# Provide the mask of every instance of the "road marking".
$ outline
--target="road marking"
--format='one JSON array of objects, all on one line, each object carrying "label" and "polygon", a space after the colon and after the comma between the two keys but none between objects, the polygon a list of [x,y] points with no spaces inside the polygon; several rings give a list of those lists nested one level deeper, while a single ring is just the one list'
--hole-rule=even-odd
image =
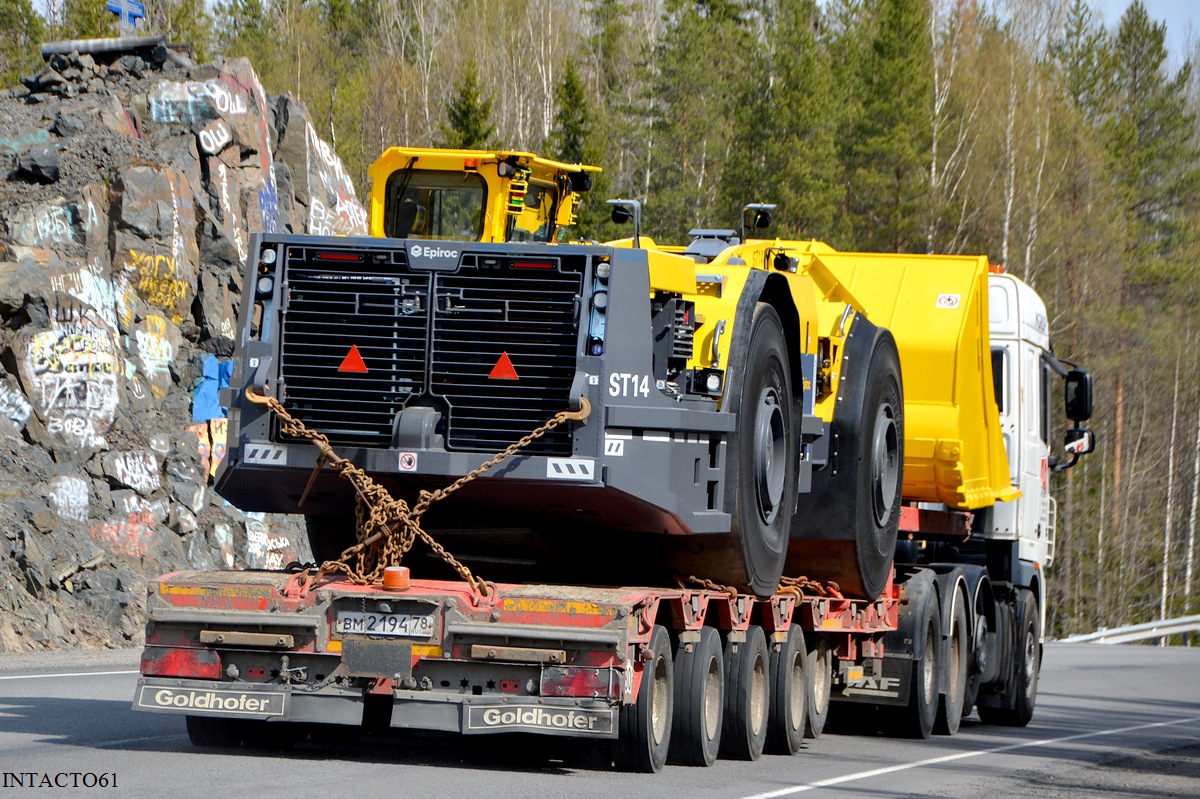
[{"label": "road marking", "polygon": [[964,752],[850,774],[801,785],[745,796],[740,799],[773,799],[814,790],[918,768],[1021,749],[1048,745],[1169,726],[1200,722],[1200,717],[1186,718],[1134,726],[1017,743],[978,751]]},{"label": "road marking", "polygon": [[85,672],[77,673],[62,673],[31,675],[14,675],[0,676],[0,680],[44,679],[58,678],[63,677],[83,677],[98,676],[139,674],[139,670],[123,670],[121,671]]}]

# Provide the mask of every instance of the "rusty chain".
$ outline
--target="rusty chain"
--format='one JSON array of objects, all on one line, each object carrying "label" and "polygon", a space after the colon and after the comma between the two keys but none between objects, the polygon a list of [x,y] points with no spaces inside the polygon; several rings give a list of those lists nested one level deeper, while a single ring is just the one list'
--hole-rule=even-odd
[{"label": "rusty chain", "polygon": [[548,421],[445,488],[431,492],[422,490],[416,503],[411,509],[406,501],[392,497],[385,488],[374,481],[364,471],[336,453],[325,434],[309,429],[289,412],[278,399],[254,391],[252,387],[246,387],[245,397],[253,403],[266,406],[278,416],[284,435],[306,439],[320,450],[323,460],[353,485],[356,493],[356,529],[357,543],[345,549],[337,559],[325,562],[316,570],[293,576],[288,586],[302,597],[325,575],[341,573],[351,582],[362,585],[381,584],[385,567],[397,566],[418,537],[457,572],[476,594],[485,598],[494,590],[491,584],[475,575],[420,526],[419,519],[435,502],[442,500],[555,428],[569,421],[584,421],[592,410],[586,398],[580,397],[580,411],[561,411]]},{"label": "rusty chain", "polygon": [[794,595],[798,601],[805,598],[805,589],[810,590],[818,596],[824,597],[843,598],[837,583],[830,581],[824,584],[805,576],[795,577],[781,577],[777,593]]}]

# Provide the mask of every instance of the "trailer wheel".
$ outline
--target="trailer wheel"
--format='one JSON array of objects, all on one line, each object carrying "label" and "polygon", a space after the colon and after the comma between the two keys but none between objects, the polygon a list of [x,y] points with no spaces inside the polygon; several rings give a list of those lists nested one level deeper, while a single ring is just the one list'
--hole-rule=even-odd
[{"label": "trailer wheel", "polygon": [[941,620],[936,595],[930,592],[922,609],[923,619],[914,627],[916,635],[923,635],[922,657],[913,661],[908,706],[898,709],[896,728],[898,734],[915,738],[928,738],[932,732],[937,712],[939,696],[941,637]]},{"label": "trailer wheel", "polygon": [[777,648],[772,648],[770,656],[771,706],[765,750],[770,754],[792,755],[799,751],[802,745],[807,720],[808,692],[807,663],[803,632],[797,623],[793,623],[783,643]]},{"label": "trailer wheel", "polygon": [[782,323],[775,309],[766,303],[758,303],[745,358],[745,371],[740,390],[730,405],[738,421],[728,450],[736,456],[728,458],[726,486],[736,492],[728,506],[734,508],[733,532],[740,542],[745,585],[758,596],[769,596],[777,589],[783,570],[788,544],[790,517],[794,510],[796,487],[791,387],[788,354]]},{"label": "trailer wheel", "polygon": [[621,708],[619,720],[619,735],[614,751],[616,764],[620,770],[651,773],[660,771],[666,761],[671,739],[674,679],[670,640],[665,628],[656,624],[653,629],[649,645],[651,656],[643,665],[643,672],[637,699],[633,704]]},{"label": "trailer wheel", "polygon": [[832,653],[825,638],[819,636],[814,645],[808,652],[806,668],[806,703],[807,709],[805,731],[805,738],[816,739],[821,736],[828,720],[832,693]]},{"label": "trailer wheel", "polygon": [[237,719],[206,717],[189,715],[185,717],[188,738],[193,746],[205,748],[220,747],[229,748],[241,746],[244,733],[244,723]]},{"label": "trailer wheel", "polygon": [[1041,617],[1035,596],[1029,589],[1018,589],[1017,596],[1016,623],[1017,627],[1016,654],[1012,679],[1013,695],[997,697],[993,692],[982,691],[977,707],[982,721],[989,724],[1020,727],[1028,726],[1035,706],[1040,663]]},{"label": "trailer wheel", "polygon": [[944,693],[940,697],[933,731],[940,735],[953,735],[957,733],[962,719],[968,684],[968,664],[970,652],[968,623],[964,596],[956,591],[953,597],[954,610],[951,616],[951,627],[943,642],[942,663]]},{"label": "trailer wheel", "polygon": [[753,624],[747,631],[746,640],[735,647],[732,641],[727,641],[725,647],[726,700],[720,754],[726,759],[757,760],[762,753],[766,740],[770,706],[769,655],[762,627]]},{"label": "trailer wheel", "polygon": [[700,639],[689,646],[681,643],[676,651],[674,665],[675,675],[675,700],[670,752],[670,762],[681,765],[698,766],[712,766],[716,760],[720,749],[723,720],[725,669],[720,637],[716,630],[707,627],[700,630]]}]

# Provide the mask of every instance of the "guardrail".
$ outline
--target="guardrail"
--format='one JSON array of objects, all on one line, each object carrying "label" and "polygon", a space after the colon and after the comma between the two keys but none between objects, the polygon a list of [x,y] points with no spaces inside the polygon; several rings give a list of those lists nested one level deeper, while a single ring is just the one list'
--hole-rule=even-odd
[{"label": "guardrail", "polygon": [[1200,614],[1172,619],[1162,620],[1097,631],[1093,633],[1068,636],[1060,641],[1073,643],[1086,642],[1110,644],[1126,643],[1148,639],[1195,632],[1200,632]]}]

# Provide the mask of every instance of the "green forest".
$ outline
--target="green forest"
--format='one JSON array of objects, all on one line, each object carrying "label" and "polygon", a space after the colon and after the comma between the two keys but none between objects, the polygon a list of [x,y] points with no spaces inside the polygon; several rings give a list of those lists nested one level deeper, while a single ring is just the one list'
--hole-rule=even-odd
[{"label": "green forest", "polygon": [[[1200,612],[1196,530],[1200,508],[1200,327],[1196,265],[1200,251],[1200,82],[1183,53],[1167,53],[1165,29],[1135,0],[1119,19],[1103,20],[1086,0],[410,0],[228,0],[207,11],[204,0],[151,2],[140,30],[191,43],[198,60],[220,55],[249,57],[268,91],[299,97],[364,190],[369,163],[388,145],[496,147],[597,164],[605,169],[581,217],[581,235],[601,239],[620,234],[605,220],[603,199],[622,195],[643,201],[646,232],[667,243],[681,243],[690,227],[731,227],[745,202],[777,202],[777,235],[821,239],[841,249],[941,253],[983,253],[1031,283],[1048,302],[1057,353],[1094,372],[1098,450],[1055,482],[1059,506],[1049,631],[1061,635]],[[39,68],[38,41],[115,35],[103,0],[52,0],[36,13],[29,0],[0,0],[0,71],[7,85]]]}]

